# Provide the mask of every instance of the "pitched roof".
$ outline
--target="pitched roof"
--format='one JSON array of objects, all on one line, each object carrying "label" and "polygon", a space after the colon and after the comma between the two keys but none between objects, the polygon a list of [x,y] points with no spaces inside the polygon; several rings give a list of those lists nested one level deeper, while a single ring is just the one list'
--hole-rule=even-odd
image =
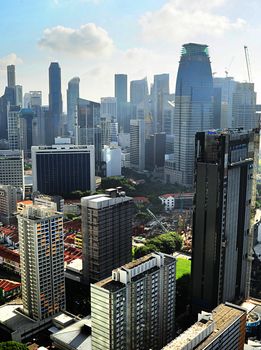
[{"label": "pitched roof", "polygon": [[12,291],[10,290],[16,289],[16,288],[21,286],[21,283],[13,281],[2,279],[0,279],[0,288],[4,290],[5,292]]}]

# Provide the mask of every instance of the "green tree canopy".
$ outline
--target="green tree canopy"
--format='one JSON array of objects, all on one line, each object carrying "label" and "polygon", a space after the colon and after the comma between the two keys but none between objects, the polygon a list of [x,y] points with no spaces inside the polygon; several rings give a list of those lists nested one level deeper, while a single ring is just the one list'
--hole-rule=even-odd
[{"label": "green tree canopy", "polygon": [[21,343],[16,342],[12,341],[8,341],[6,342],[1,342],[0,345],[0,350],[27,350],[27,346]]}]

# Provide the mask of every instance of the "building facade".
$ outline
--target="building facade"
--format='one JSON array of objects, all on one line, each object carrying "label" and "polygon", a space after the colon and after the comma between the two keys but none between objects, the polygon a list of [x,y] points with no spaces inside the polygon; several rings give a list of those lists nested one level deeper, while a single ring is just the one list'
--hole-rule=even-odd
[{"label": "building facade", "polygon": [[247,296],[252,256],[251,248],[252,240],[250,233],[250,217],[254,169],[254,146],[255,132],[231,129],[227,131],[214,131],[197,133],[196,138],[195,192],[193,222],[192,263],[192,305],[195,310],[211,310],[219,304],[226,301],[234,302]]},{"label": "building facade", "polygon": [[31,318],[39,321],[50,317],[65,309],[65,290],[64,265],[63,218],[61,214],[42,206],[31,205],[24,208],[18,217],[18,223],[20,250],[22,292],[23,312]]},{"label": "building facade", "polygon": [[213,81],[209,55],[207,45],[203,45],[191,43],[183,45],[176,82],[174,122],[174,149],[175,171],[177,182],[189,187],[193,186],[195,137],[196,132],[207,130],[213,128]]},{"label": "building facade", "polygon": [[9,224],[13,223],[15,217],[14,215],[16,211],[16,205],[17,201],[22,199],[22,192],[20,191],[15,187],[10,185],[1,185],[0,183],[0,221],[5,224],[9,225]]},{"label": "building facade", "polygon": [[85,197],[81,198],[82,214],[83,256],[83,275],[86,285],[91,281],[98,281],[109,276],[112,270],[117,267],[125,264],[131,261],[132,233],[132,213],[133,207],[132,198],[126,196],[124,192],[113,189],[108,191],[104,194]]},{"label": "building facade", "polygon": [[55,145],[51,146],[32,146],[32,162],[33,184],[33,191],[38,191],[43,194],[64,196],[76,190],[84,191],[88,190],[93,191],[96,189],[95,178],[94,146],[90,145],[86,146],[66,145]]},{"label": "building facade", "polygon": [[152,253],[142,258],[129,263],[112,271],[111,277],[91,285],[92,334],[92,350],[116,350],[120,349],[129,350],[150,350],[159,350],[170,341],[174,337],[175,317],[175,291],[176,281],[175,272],[176,261],[174,257],[159,253]]}]

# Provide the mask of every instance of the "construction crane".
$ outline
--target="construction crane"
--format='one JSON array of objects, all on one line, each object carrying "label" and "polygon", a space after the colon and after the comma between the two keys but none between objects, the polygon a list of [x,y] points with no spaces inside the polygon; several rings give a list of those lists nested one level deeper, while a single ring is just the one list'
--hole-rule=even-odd
[{"label": "construction crane", "polygon": [[168,231],[165,227],[161,222],[150,209],[146,208],[148,209],[146,209],[147,211],[151,216],[160,226],[163,230],[164,232],[168,232]]},{"label": "construction crane", "polygon": [[246,63],[248,76],[248,82],[251,83],[252,81],[252,77],[251,70],[250,61],[248,47],[246,46],[244,46],[245,56]]}]

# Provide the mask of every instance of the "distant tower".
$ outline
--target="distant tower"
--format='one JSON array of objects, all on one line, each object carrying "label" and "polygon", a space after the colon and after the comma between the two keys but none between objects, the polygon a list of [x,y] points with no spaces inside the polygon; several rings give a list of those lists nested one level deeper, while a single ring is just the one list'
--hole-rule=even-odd
[{"label": "distant tower", "polygon": [[132,119],[134,120],[130,120],[130,159],[131,167],[135,169],[140,171],[144,170],[145,164],[145,125],[144,120],[140,119]]},{"label": "distant tower", "polygon": [[207,45],[203,45],[191,43],[183,45],[176,83],[175,102],[174,125],[174,154],[176,182],[188,186],[193,186],[193,180],[194,158],[195,140],[195,134],[199,131],[210,130],[213,126],[213,81],[210,62]]},{"label": "distant tower", "polygon": [[61,82],[61,69],[58,63],[59,62],[53,62],[50,64],[49,71],[49,108],[50,120],[52,128],[53,139],[57,136],[61,136],[62,124],[62,105]]},{"label": "distant tower", "polygon": [[67,128],[69,132],[74,133],[75,114],[75,110],[77,107],[77,105],[79,97],[79,88],[80,78],[76,77],[74,77],[68,82],[67,97]]},{"label": "distant tower", "polygon": [[15,76],[15,65],[8,65],[7,68],[7,82],[8,82],[7,86],[13,88],[15,88],[16,83],[14,82],[16,81]]},{"label": "distant tower", "polygon": [[145,100],[148,94],[148,87],[147,78],[143,78],[145,79],[131,81],[130,84],[130,101],[133,105],[137,106],[137,105]]},{"label": "distant tower", "polygon": [[126,125],[128,122],[127,117],[128,119],[127,90],[127,75],[125,74],[115,74],[114,79],[114,86],[115,92],[114,96],[117,100],[117,121],[119,125],[119,129],[120,131],[126,129]]},{"label": "distant tower", "polygon": [[42,206],[33,205],[26,206],[18,216],[18,225],[19,235],[21,274],[22,290],[22,300],[24,313],[36,320],[42,320],[56,314],[65,309],[65,289],[64,266],[63,218],[62,214]]}]

